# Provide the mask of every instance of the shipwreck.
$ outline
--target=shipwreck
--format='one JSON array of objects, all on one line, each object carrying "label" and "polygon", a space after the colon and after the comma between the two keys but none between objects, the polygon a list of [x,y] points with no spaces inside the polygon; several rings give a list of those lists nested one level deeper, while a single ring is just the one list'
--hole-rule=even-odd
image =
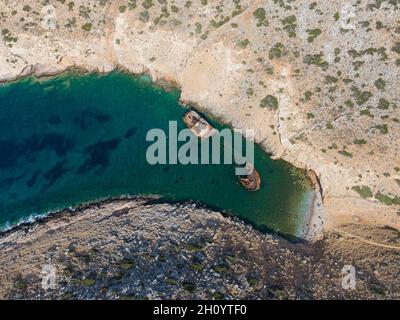
[{"label": "shipwreck", "polygon": [[190,110],[184,114],[183,119],[183,120],[186,125],[195,135],[201,139],[205,139],[213,135],[216,131],[208,122],[207,120],[200,116],[197,112],[193,110]]},{"label": "shipwreck", "polygon": [[251,191],[257,191],[260,189],[261,183],[260,175],[254,167],[254,166],[251,162],[247,162],[246,167],[247,171],[248,170],[249,174],[240,176],[239,178],[240,182],[245,188],[246,190]]}]

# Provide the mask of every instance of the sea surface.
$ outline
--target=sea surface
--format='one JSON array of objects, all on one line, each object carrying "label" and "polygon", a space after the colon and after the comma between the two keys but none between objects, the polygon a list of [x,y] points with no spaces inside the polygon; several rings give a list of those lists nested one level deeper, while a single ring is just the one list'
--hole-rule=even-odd
[{"label": "sea surface", "polygon": [[[312,188],[305,177],[305,173],[283,161],[273,161],[257,144],[255,148],[255,165],[262,179],[261,191],[248,193],[240,184],[235,172],[235,165],[150,165],[146,160],[146,150],[153,143],[146,141],[146,134],[150,129],[159,128],[168,132],[169,121],[177,121],[179,130],[185,128],[182,118],[188,107],[179,104],[180,91],[174,89],[167,91],[151,83],[148,77],[134,77],[117,71],[107,75],[89,74],[83,75],[68,73],[56,77],[37,79],[31,77],[15,82],[0,85],[0,228],[7,228],[33,216],[92,201],[124,195],[160,195],[171,201],[195,201],[220,210],[227,214],[235,215],[263,231],[274,231],[291,236],[300,236],[313,193]],[[207,118],[218,130],[227,126],[211,118]]]}]

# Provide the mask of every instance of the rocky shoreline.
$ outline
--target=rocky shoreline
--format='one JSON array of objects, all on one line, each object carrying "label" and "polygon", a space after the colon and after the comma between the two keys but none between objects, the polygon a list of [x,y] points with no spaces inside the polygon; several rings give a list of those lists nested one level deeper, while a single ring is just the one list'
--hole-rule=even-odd
[{"label": "rocky shoreline", "polygon": [[41,225],[46,223],[54,219],[69,215],[71,217],[78,214],[83,211],[92,208],[100,207],[102,205],[124,200],[137,201],[143,200],[144,201],[154,201],[161,198],[158,196],[133,196],[123,195],[118,197],[113,197],[91,201],[74,206],[67,207],[65,208],[47,212],[42,214],[33,215],[26,219],[24,219],[20,222],[9,226],[6,228],[0,230],[0,237],[4,237],[14,232],[28,230],[33,227],[37,225]]},{"label": "rocky shoreline", "polygon": [[[10,225],[0,230],[0,238],[6,237],[10,234],[17,232],[23,232],[52,221],[56,219],[68,216],[73,217],[87,210],[98,208],[108,204],[112,204],[119,201],[141,201],[154,204],[156,203],[174,205],[188,206],[192,205],[205,210],[218,210],[218,208],[211,208],[204,204],[192,201],[188,201],[182,202],[178,201],[174,201],[158,195],[120,195],[122,196],[110,197],[86,202],[81,204],[39,214],[30,216],[17,223]],[[272,229],[264,230],[259,230],[247,222],[234,215],[234,214],[216,211],[224,217],[253,228],[255,231],[280,237],[290,242],[300,243],[301,242],[314,242],[323,237],[323,223],[319,215],[318,221],[314,220],[316,216],[322,208],[318,206],[318,197],[315,193],[310,204],[303,224],[300,228],[299,236],[278,232]]]}]

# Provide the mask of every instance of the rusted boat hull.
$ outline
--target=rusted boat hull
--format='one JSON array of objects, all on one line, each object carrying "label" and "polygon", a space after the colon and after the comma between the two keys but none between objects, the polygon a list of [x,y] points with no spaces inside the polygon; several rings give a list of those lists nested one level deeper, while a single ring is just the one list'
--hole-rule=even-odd
[{"label": "rusted boat hull", "polygon": [[259,173],[254,169],[253,168],[253,172],[249,175],[240,177],[240,182],[246,190],[254,192],[259,190],[261,185],[261,181]]}]

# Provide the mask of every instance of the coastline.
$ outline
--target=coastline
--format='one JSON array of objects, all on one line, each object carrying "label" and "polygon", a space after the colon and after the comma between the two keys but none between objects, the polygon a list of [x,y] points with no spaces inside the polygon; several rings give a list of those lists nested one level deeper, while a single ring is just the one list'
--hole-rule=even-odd
[{"label": "coastline", "polygon": [[323,207],[321,195],[317,191],[313,191],[312,199],[309,203],[308,208],[308,212],[304,220],[303,229],[303,234],[302,238],[303,238],[307,241],[312,242],[320,239],[323,237],[324,229],[326,222],[325,212]]},{"label": "coastline", "polygon": [[74,206],[70,206],[59,209],[57,209],[42,213],[32,213],[29,217],[21,218],[18,222],[14,223],[6,223],[6,226],[0,228],[0,238],[1,238],[15,231],[28,229],[33,226],[37,224],[39,225],[60,217],[67,215],[73,216],[89,208],[93,208],[97,207],[101,205],[115,202],[123,200],[147,200],[149,201],[156,200],[162,197],[150,195],[146,196],[136,196],[122,195],[122,196],[99,199],[79,204]]},{"label": "coastline", "polygon": [[144,207],[148,204],[164,204],[182,206],[193,206],[197,208],[213,211],[219,214],[223,217],[231,220],[235,222],[251,228],[254,232],[266,235],[276,236],[290,242],[296,243],[305,242],[313,242],[319,239],[322,233],[313,233],[311,229],[305,224],[301,227],[302,233],[298,236],[283,233],[271,229],[259,228],[250,222],[231,213],[225,211],[220,208],[211,206],[191,200],[187,201],[178,201],[170,199],[160,195],[120,195],[122,196],[108,197],[79,204],[75,206],[71,206],[55,210],[40,214],[31,214],[29,217],[21,219],[21,221],[0,229],[0,240],[15,232],[28,230],[36,226],[43,225],[55,220],[65,217],[71,217],[79,215],[79,213],[92,209],[100,208],[105,205],[117,203],[123,201],[144,201]]},{"label": "coastline", "polygon": [[[35,67],[27,68],[31,73],[25,72],[15,79],[4,80],[1,84],[17,82],[28,77],[33,77],[33,79],[40,79],[61,76],[78,76],[88,74],[106,75],[112,72],[120,72],[131,77],[138,77],[145,76],[150,78],[150,85],[155,86],[163,90],[182,90],[176,83],[160,79],[154,81],[151,74],[145,73],[135,74],[124,68],[117,67],[111,71],[101,72],[98,70],[91,71],[83,68],[70,67],[57,73],[52,72],[46,72],[46,69],[40,69],[44,66],[41,64],[39,68]],[[300,232],[296,236],[283,234],[275,231],[271,229],[266,232],[271,233],[275,233],[287,239],[290,238],[297,239],[297,236],[307,241],[313,241],[322,235],[323,230],[320,226],[317,228],[308,222],[315,219],[316,211],[311,205],[305,212],[303,221],[299,228]],[[44,213],[32,214],[28,217],[14,224],[7,225],[0,230],[0,235],[4,232],[8,231],[20,226],[29,225],[33,222],[44,220],[53,216],[57,216],[58,214],[69,210],[68,207]],[[88,206],[95,206],[104,202],[110,202],[122,199],[134,199],[142,196],[135,196],[123,195],[119,197],[113,197],[95,200],[84,203],[72,207],[72,212],[78,211]],[[189,108],[193,106],[207,117],[231,127],[233,123],[228,123],[222,118],[216,117],[207,110],[196,104],[188,104],[180,99],[180,101],[183,107]],[[235,215],[225,213],[219,208],[213,208],[225,216],[233,216]],[[270,156],[262,145],[259,146]],[[283,159],[272,159],[279,160],[289,162]],[[310,178],[308,178],[311,183],[315,186]],[[301,166],[296,168],[304,170]],[[257,230],[259,230],[256,226],[252,226]],[[250,221],[245,223],[251,225]],[[245,221],[241,219],[239,221]],[[155,196],[159,198],[160,196]]]},{"label": "coastline", "polygon": [[304,224],[304,238],[309,241],[314,241],[322,237],[325,226],[327,220],[323,203],[323,190],[318,176],[314,170],[308,168],[307,175],[312,184],[314,189],[314,193],[313,198],[310,202],[308,210],[308,214],[305,219]]}]

